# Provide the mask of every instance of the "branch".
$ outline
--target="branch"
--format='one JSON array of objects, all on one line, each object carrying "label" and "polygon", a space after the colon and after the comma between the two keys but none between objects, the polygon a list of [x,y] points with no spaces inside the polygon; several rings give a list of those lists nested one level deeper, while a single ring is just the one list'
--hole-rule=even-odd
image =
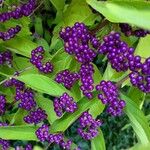
[{"label": "branch", "polygon": [[129,77],[129,75],[126,76],[122,79],[116,83],[116,86],[119,88],[122,84],[122,83],[128,79]]},{"label": "branch", "polygon": [[109,23],[109,21],[105,19],[97,25],[96,28],[95,27],[92,31],[91,29],[91,34],[93,34],[93,35],[100,30]]}]

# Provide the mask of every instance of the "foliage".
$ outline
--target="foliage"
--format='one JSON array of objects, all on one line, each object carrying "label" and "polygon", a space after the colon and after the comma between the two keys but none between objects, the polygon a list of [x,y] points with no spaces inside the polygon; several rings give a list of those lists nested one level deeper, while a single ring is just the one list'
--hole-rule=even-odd
[{"label": "foliage", "polygon": [[[51,126],[49,132],[52,134],[64,133],[64,140],[72,139],[73,143],[70,149],[74,150],[79,147],[83,150],[110,150],[131,149],[148,150],[150,143],[150,94],[142,91],[138,87],[133,86],[129,79],[129,74],[133,71],[129,69],[117,72],[113,67],[105,52],[105,54],[96,53],[94,60],[90,64],[94,67],[93,80],[94,89],[92,91],[93,97],[89,100],[80,88],[83,83],[81,79],[75,82],[71,89],[68,89],[62,84],[57,83],[55,77],[60,71],[68,69],[72,72],[80,74],[81,68],[81,64],[74,55],[70,55],[65,51],[64,42],[59,34],[65,27],[72,26],[77,22],[84,23],[89,31],[89,34],[99,40],[102,45],[104,43],[103,36],[110,34],[111,31],[120,32],[121,40],[126,42],[129,47],[133,47],[135,50],[134,54],[141,56],[142,65],[147,58],[150,58],[150,53],[149,49],[150,45],[150,2],[142,0],[109,0],[105,1],[101,0],[48,0],[40,1],[36,0],[36,7],[33,12],[29,16],[16,19],[12,18],[4,22],[0,21],[0,33],[5,32],[9,29],[17,25],[21,26],[21,30],[18,34],[6,41],[2,40],[0,34],[0,95],[6,95],[6,110],[4,114],[1,114],[1,101],[0,104],[0,122],[4,122],[8,124],[7,126],[0,126],[0,139],[10,140],[10,150],[17,146],[25,147],[26,144],[31,143],[35,150],[49,149],[58,150],[62,148],[57,145],[51,144],[47,142],[40,142],[35,133],[40,126],[44,123]],[[26,110],[18,107],[19,101],[15,101],[16,91],[14,86],[9,87],[5,87],[4,83],[12,78],[25,83],[25,87],[34,91],[34,99],[37,106],[33,110],[40,106],[44,110],[47,115],[47,119],[38,124],[27,124],[23,118],[30,113]],[[120,100],[124,100],[126,105],[121,116],[113,117],[107,111],[109,105],[105,105],[98,97],[99,91],[95,88],[102,80],[111,81],[118,89],[118,93]],[[79,117],[87,110],[95,120],[100,119],[103,123],[98,129],[98,135],[90,140],[87,141],[79,136],[77,130],[80,126]],[[54,103],[56,97],[59,98],[64,93],[69,94],[77,105],[77,110],[72,113],[65,111],[61,117],[56,116]],[[54,68],[52,73],[45,74],[41,72],[30,61],[32,50],[42,45],[45,51],[42,61],[44,68],[47,62],[52,63]],[[119,26],[122,22],[129,24],[136,30],[148,31],[144,37],[133,36],[125,36]],[[16,6],[26,3],[28,1],[10,0],[0,2],[0,18],[2,13],[14,10]],[[12,54],[13,59],[11,63],[6,62],[2,65],[1,60],[1,54],[8,49]],[[89,43],[91,49],[93,48],[91,43]],[[14,75],[17,71],[20,75]],[[100,46],[94,51],[99,50]]]}]

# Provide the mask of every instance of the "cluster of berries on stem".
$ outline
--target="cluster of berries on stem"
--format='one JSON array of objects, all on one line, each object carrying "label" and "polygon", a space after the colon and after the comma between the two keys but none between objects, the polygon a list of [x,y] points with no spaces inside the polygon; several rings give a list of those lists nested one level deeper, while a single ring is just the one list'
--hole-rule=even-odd
[{"label": "cluster of berries on stem", "polygon": [[93,77],[94,69],[93,65],[89,63],[85,64],[82,64],[80,68],[79,75],[80,73],[81,83],[82,83],[80,87],[80,88],[85,96],[89,99],[92,99],[93,97],[93,96],[92,92],[94,88],[94,84],[93,86],[94,82]]},{"label": "cluster of berries on stem", "polygon": [[130,68],[128,67],[131,66],[129,62],[133,59],[133,57],[134,49],[132,47],[128,47],[128,46],[125,42],[120,39],[121,37],[120,33],[112,31],[109,35],[107,35],[103,38],[103,42],[99,48],[99,53],[102,54],[106,54],[108,59],[111,64],[112,68],[114,69],[118,72],[122,71],[126,71]]},{"label": "cluster of berries on stem", "polygon": [[107,110],[107,112],[113,116],[120,116],[122,113],[122,111],[126,104],[125,105],[125,101],[120,99],[119,96],[119,92],[116,85],[114,84],[110,81],[106,81],[102,80],[100,83],[100,84],[97,85],[96,88],[97,91],[100,91],[100,94],[98,94],[98,99],[100,99],[102,103],[106,105],[106,104],[108,105]]},{"label": "cluster of berries on stem", "polygon": [[17,7],[13,10],[9,12],[4,12],[0,14],[0,22],[5,22],[11,19],[18,19],[23,17],[24,16],[29,16],[34,10],[36,6],[36,0],[29,0],[28,3],[22,5]]},{"label": "cluster of berries on stem", "polygon": [[145,60],[144,64],[143,62],[139,70],[135,71],[132,71],[129,76],[130,80],[133,85],[134,86],[138,88],[142,91],[146,93],[150,93],[150,68],[149,70],[150,66],[150,57],[149,57],[146,59]]},{"label": "cluster of berries on stem", "polygon": [[20,99],[20,104],[19,102],[18,107],[26,110],[29,111],[36,106],[36,103],[34,97],[34,93],[32,89],[27,89],[29,88],[23,90],[23,91],[19,89],[16,89],[16,93],[15,100],[19,101]]},{"label": "cluster of berries on stem", "polygon": [[142,29],[138,29],[134,30],[132,28],[129,24],[124,23],[120,23],[122,24],[119,24],[121,31],[127,36],[132,36],[130,35],[138,37],[144,37],[148,34],[150,34],[150,31]]},{"label": "cluster of berries on stem", "polygon": [[6,110],[6,99],[5,95],[0,95],[0,116],[4,114]]},{"label": "cluster of berries on stem", "polygon": [[60,133],[55,134],[49,133],[50,127],[48,125],[44,124],[40,127],[39,127],[37,131],[36,130],[36,135],[38,139],[42,142],[45,142],[46,141],[51,144],[54,143],[58,145],[64,149],[69,150],[71,149],[72,141],[70,140],[65,141],[67,140],[65,140],[63,135],[64,134]]},{"label": "cluster of berries on stem", "polygon": [[49,61],[44,64],[42,63],[43,57],[44,52],[45,52],[43,47],[41,46],[37,47],[36,49],[32,50],[31,55],[31,57],[30,62],[37,67],[35,68],[38,68],[38,70],[44,73],[49,73],[53,72],[53,65]]},{"label": "cluster of berries on stem", "polygon": [[82,114],[79,119],[79,122],[80,126],[77,130],[78,134],[84,139],[86,140],[90,140],[97,136],[99,132],[98,133],[98,129],[102,124],[103,123],[99,120],[97,120],[93,119],[92,115],[87,112],[86,112],[82,113]]},{"label": "cluster of berries on stem", "polygon": [[0,32],[0,39],[2,39],[4,41],[10,40],[10,39],[15,37],[21,30],[21,26],[17,25],[16,26],[9,29],[5,32]]},{"label": "cluster of berries on stem", "polygon": [[34,124],[32,123],[37,124],[41,122],[45,119],[47,118],[47,114],[46,113],[44,109],[43,111],[43,109],[39,107],[40,108],[35,109],[37,110],[30,111],[29,115],[28,115],[24,117],[24,121],[29,124]]},{"label": "cluster of berries on stem", "polygon": [[75,112],[75,111],[77,108],[77,103],[75,102],[74,101],[73,97],[69,96],[67,93],[63,93],[63,95],[58,98],[57,96],[54,100],[53,106],[54,104],[54,109],[56,113],[56,115],[60,117],[62,116],[64,112],[68,112],[71,113]]},{"label": "cluster of berries on stem", "polygon": [[68,70],[64,70],[58,73],[57,74],[55,78],[55,80],[58,84],[59,83],[63,84],[66,88],[70,90],[73,86],[77,80],[79,80],[80,77],[78,73],[71,72],[67,69]]},{"label": "cluster of berries on stem", "polygon": [[6,65],[12,66],[12,61],[13,57],[11,52],[7,50],[3,52],[0,52],[0,65],[1,65],[8,64]]},{"label": "cluster of berries on stem", "polygon": [[64,43],[65,50],[68,54],[73,55],[74,55],[78,62],[83,63],[87,63],[92,62],[94,58],[95,58],[97,54],[96,50],[99,46],[100,45],[99,41],[95,36],[91,35],[87,28],[83,23],[77,23],[79,22],[75,23],[73,27],[69,27],[63,28],[61,32],[60,33],[60,37],[63,39]]}]

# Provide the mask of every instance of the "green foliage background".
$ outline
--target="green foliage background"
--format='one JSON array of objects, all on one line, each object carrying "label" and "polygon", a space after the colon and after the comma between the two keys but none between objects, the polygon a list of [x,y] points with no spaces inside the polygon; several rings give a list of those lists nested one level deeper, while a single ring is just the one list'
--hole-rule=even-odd
[{"label": "green foliage background", "polygon": [[[147,95],[132,87],[128,80],[122,84],[121,97],[126,101],[127,105],[124,111],[124,116],[115,118],[111,117],[106,114],[104,105],[96,98],[96,92],[93,101],[88,101],[81,93],[79,89],[80,82],[76,84],[71,91],[66,90],[64,87],[54,81],[55,74],[61,70],[68,69],[72,71],[78,71],[80,64],[71,56],[64,52],[63,44],[59,36],[59,32],[63,26],[64,27],[72,25],[76,22],[84,22],[90,29],[94,29],[104,18],[104,17],[110,21],[104,28],[96,33],[98,37],[101,41],[103,36],[112,30],[119,31],[118,23],[122,23],[125,22],[130,24],[134,27],[140,27],[150,30],[150,2],[143,0],[110,0],[106,1],[90,0],[42,0],[38,2],[39,7],[30,18],[24,17],[18,20],[11,20],[5,23],[0,23],[0,31],[4,31],[8,28],[17,25],[17,24],[22,26],[22,30],[15,38],[5,42],[0,39],[0,50],[8,49],[12,51],[14,57],[13,68],[6,67],[0,67],[0,80],[2,81],[13,76],[14,71],[19,70],[25,70],[17,79],[26,83],[27,86],[37,91],[36,98],[38,105],[44,109],[45,109],[48,115],[48,121],[51,125],[50,131],[54,133],[60,131],[64,131],[67,138],[71,138],[74,142],[74,146],[79,145],[84,150],[118,150],[122,149],[141,150],[150,150],[150,102],[149,104],[150,96],[148,93]],[[35,135],[35,131],[39,127],[35,126],[29,126],[23,121],[23,117],[28,113],[25,111],[17,108],[16,104],[13,109],[5,114],[0,120],[7,121],[16,126],[4,127],[0,127],[0,138],[8,139],[12,141],[12,146],[19,145],[24,145],[28,141],[35,145],[34,149],[37,150],[43,149],[43,145],[41,145]],[[77,119],[85,110],[89,110],[93,117],[102,119],[105,122],[100,130],[100,135],[91,141],[85,141],[78,136],[75,130],[78,125]],[[100,82],[103,79],[117,82],[129,73],[118,73],[112,69],[109,63],[102,56],[98,56],[93,63],[95,68],[94,78],[95,84]],[[29,59],[32,50],[41,44],[46,51],[45,60],[51,60],[55,67],[53,74],[45,75],[40,73],[30,64]],[[71,114],[66,113],[59,119],[55,114],[52,102],[54,96],[59,96],[66,92],[75,99],[79,107],[75,113]],[[146,58],[150,56],[150,35],[140,39],[133,37],[125,37],[123,34],[121,38],[136,49],[136,54]],[[13,100],[12,98],[15,91],[12,89],[6,89],[0,86],[0,93],[6,94],[10,104]],[[20,3],[16,0],[6,0],[5,3],[9,6]],[[52,145],[48,148],[55,150],[60,148],[56,146]],[[7,10],[8,8],[4,6],[4,10]],[[0,12],[3,11],[1,8]]]}]

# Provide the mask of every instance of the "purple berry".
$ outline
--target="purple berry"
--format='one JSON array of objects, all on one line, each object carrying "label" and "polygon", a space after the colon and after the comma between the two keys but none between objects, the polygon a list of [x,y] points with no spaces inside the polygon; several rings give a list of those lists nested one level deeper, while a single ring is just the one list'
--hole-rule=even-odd
[{"label": "purple berry", "polygon": [[101,81],[100,84],[99,83],[96,87],[96,90],[101,92],[102,93],[98,94],[98,99],[100,99],[102,103],[106,105],[106,104],[108,105],[107,112],[113,116],[120,116],[122,113],[123,108],[125,107],[125,103],[124,101],[119,99],[119,93],[116,85],[114,84],[110,81]]},{"label": "purple berry", "polygon": [[[7,65],[12,66],[12,61],[13,57],[11,52],[7,50],[8,51],[1,52],[0,55],[0,65],[7,64]],[[1,37],[1,32],[0,35]]]},{"label": "purple berry", "polygon": [[[2,149],[3,150],[8,150],[10,146],[10,142],[7,140],[0,138],[0,146]],[[5,126],[9,126],[5,123],[0,122],[0,127]]]},{"label": "purple berry", "polygon": [[5,112],[6,103],[6,99],[4,95],[0,95],[0,116],[4,114]]},{"label": "purple berry", "polygon": [[89,99],[92,99],[93,97],[93,96],[92,92],[94,88],[93,84],[94,84],[93,76],[94,70],[94,68],[92,64],[82,64],[80,68],[79,75],[80,75],[82,86],[81,84],[80,88],[85,96]]},{"label": "purple berry", "polygon": [[77,80],[79,80],[80,77],[79,74],[70,72],[69,70],[64,70],[58,73],[57,74],[55,80],[57,83],[62,83],[67,89],[71,89],[73,85],[74,85]]},{"label": "purple berry", "polygon": [[[119,33],[115,32],[112,31],[109,35],[105,36],[103,40],[104,41],[100,47],[99,48],[99,53],[102,54],[106,54],[109,61],[113,69],[115,69],[117,72],[126,71],[130,68],[128,67],[132,68],[130,67],[134,68],[134,66],[138,67],[138,68],[140,67],[139,64],[136,66],[134,60],[134,54],[133,56],[134,49],[128,46],[125,42],[121,41]],[[133,63],[132,64],[129,62],[133,61]]]},{"label": "purple berry", "polygon": [[77,103],[73,101],[75,100],[66,93],[63,94],[63,95],[58,98],[55,98],[54,101],[53,106],[54,104],[54,109],[57,115],[57,116],[61,117],[64,112],[68,112],[71,113],[75,112],[75,111],[77,108]]},{"label": "purple berry", "polygon": [[35,110],[30,112],[30,114],[24,117],[24,121],[29,124],[34,124],[32,123],[37,124],[41,122],[48,117],[47,116],[47,115],[44,109],[43,111],[42,108],[39,107],[39,108]]},{"label": "purple berry", "polygon": [[86,112],[82,113],[82,114],[79,119],[80,126],[77,130],[78,134],[84,139],[86,140],[90,140],[97,136],[99,132],[98,133],[98,129],[101,125],[103,123],[99,120],[96,120],[92,118],[92,115],[87,112]]},{"label": "purple berry", "polygon": [[28,111],[29,111],[36,106],[36,103],[34,99],[34,92],[30,89],[26,89],[23,91],[19,89],[16,89],[16,93],[15,100],[18,100],[16,101],[20,100],[20,104],[19,102],[18,107],[22,108]]},{"label": "purple berry", "polygon": [[21,28],[18,24],[17,26],[9,29],[5,32],[0,32],[0,40],[1,38],[4,42],[5,41],[9,40],[14,37],[21,31]]},{"label": "purple berry", "polygon": [[96,49],[99,47],[100,43],[96,37],[92,36],[85,25],[85,24],[76,22],[73,27],[67,27],[62,29],[60,33],[60,37],[63,39],[64,43],[65,50],[68,54],[73,55],[74,55],[78,62],[83,63],[88,63],[93,61],[93,60],[96,56],[97,52],[95,52],[95,48]]},{"label": "purple berry", "polygon": [[42,63],[43,57],[44,52],[45,52],[42,46],[41,46],[37,47],[37,48],[33,50],[32,49],[30,62],[35,66],[36,66],[36,67],[39,71],[47,74],[48,73],[54,72],[53,71],[53,66],[49,61],[44,64]]}]

